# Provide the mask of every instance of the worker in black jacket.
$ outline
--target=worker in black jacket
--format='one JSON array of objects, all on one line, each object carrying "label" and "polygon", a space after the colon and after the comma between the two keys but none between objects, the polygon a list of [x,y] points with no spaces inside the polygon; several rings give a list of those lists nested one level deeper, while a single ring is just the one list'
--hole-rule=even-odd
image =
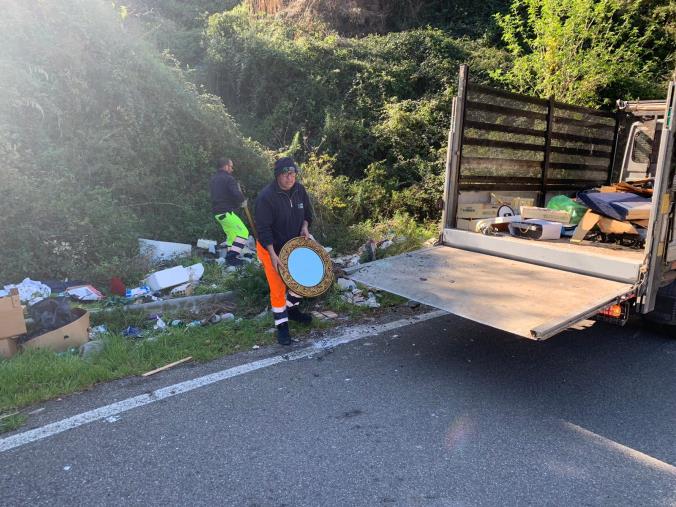
[{"label": "worker in black jacket", "polygon": [[246,205],[246,200],[238,183],[232,175],[234,168],[232,160],[225,158],[220,158],[217,162],[217,171],[210,180],[210,189],[212,208],[216,221],[220,224],[226,236],[225,243],[228,249],[226,256],[226,260],[229,265],[238,266],[244,263],[239,257],[249,235],[249,231],[235,211],[239,208]]},{"label": "worker in black jacket", "polygon": [[312,209],[308,194],[302,184],[296,181],[299,170],[292,158],[285,157],[276,161],[274,168],[275,179],[261,191],[256,201],[255,212],[255,223],[258,234],[257,251],[259,259],[263,265],[270,290],[271,305],[277,331],[278,342],[283,345],[290,345],[292,341],[289,334],[288,319],[308,323],[313,319],[310,314],[300,312],[299,305],[302,298],[287,289],[278,272],[279,253],[283,245],[289,240],[299,236],[310,238],[309,228],[313,218]]}]

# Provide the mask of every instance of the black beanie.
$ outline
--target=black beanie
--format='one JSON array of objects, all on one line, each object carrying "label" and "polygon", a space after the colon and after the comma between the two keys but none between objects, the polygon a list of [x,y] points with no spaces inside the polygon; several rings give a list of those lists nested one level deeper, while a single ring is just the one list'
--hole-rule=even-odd
[{"label": "black beanie", "polygon": [[294,167],[297,173],[299,172],[299,168],[291,157],[283,157],[275,162],[274,167],[274,174],[276,178],[282,171],[282,169],[289,167]]}]

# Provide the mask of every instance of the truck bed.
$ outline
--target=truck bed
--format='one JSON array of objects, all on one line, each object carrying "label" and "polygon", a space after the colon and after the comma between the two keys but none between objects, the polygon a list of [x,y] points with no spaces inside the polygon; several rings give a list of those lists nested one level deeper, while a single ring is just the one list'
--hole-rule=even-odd
[{"label": "truck bed", "polygon": [[640,276],[640,269],[644,262],[645,254],[644,250],[639,250],[607,244],[597,244],[585,241],[579,244],[572,244],[566,239],[550,241],[536,241],[506,236],[488,236],[477,233],[453,229],[444,229],[443,243],[449,246],[535,264],[626,283],[636,283]]}]

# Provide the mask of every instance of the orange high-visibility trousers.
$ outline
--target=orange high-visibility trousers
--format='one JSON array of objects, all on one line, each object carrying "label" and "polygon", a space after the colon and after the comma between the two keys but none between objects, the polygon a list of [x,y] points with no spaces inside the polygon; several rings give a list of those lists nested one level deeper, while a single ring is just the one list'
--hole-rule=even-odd
[{"label": "orange high-visibility trousers", "polygon": [[301,297],[289,291],[278,273],[273,266],[269,252],[257,241],[256,246],[258,257],[263,266],[270,291],[270,298],[275,324],[276,326],[288,321],[287,309],[298,305],[301,301]]}]

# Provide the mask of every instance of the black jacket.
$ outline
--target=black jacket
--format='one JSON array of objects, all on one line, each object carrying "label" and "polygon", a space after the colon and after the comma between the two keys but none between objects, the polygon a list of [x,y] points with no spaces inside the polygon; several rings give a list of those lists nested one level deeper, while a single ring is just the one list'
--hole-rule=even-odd
[{"label": "black jacket", "polygon": [[261,191],[257,198],[255,208],[255,222],[260,242],[264,248],[271,244],[278,254],[283,245],[291,239],[299,236],[304,220],[311,224],[313,217],[312,209],[309,197],[304,187],[298,182],[287,192],[283,191],[275,180]]},{"label": "black jacket", "polygon": [[222,170],[218,170],[212,177],[210,181],[210,191],[213,214],[219,214],[233,211],[239,208],[245,199],[237,182],[232,175]]}]

